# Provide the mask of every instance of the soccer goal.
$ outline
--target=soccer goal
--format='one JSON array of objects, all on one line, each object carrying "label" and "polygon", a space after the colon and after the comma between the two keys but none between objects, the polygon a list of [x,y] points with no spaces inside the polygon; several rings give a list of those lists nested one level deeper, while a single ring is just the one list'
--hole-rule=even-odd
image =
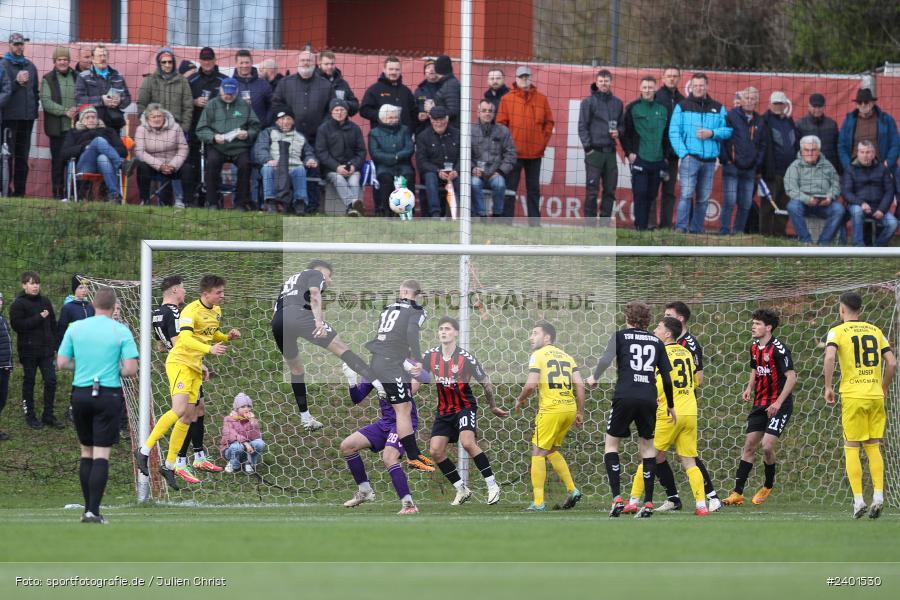
[{"label": "soccer goal", "polygon": [[[783,321],[776,334],[791,347],[799,377],[793,417],[779,447],[778,494],[818,504],[844,503],[850,496],[845,482],[839,409],[824,404],[821,372],[826,332],[838,322],[837,297],[845,289],[861,291],[865,304],[864,318],[880,326],[896,345],[900,291],[899,254],[895,249],[795,248],[435,245],[144,241],[141,282],[92,282],[117,286],[121,297],[121,318],[140,334],[142,359],[139,380],[130,382],[126,393],[135,444],[146,437],[153,422],[171,403],[164,368],[165,354],[153,348],[150,312],[161,300],[156,284],[170,273],[184,276],[189,302],[195,298],[198,280],[206,273],[218,273],[227,279],[222,326],[239,328],[243,334],[225,356],[205,359],[213,375],[206,385],[206,453],[217,458],[222,421],[239,391],[251,395],[267,447],[256,475],[203,473],[203,483],[170,493],[158,480],[137,482],[139,499],[210,503],[332,503],[352,495],[355,487],[338,448],[342,438],[377,418],[377,398],[352,406],[338,357],[301,340],[311,410],[326,428],[312,434],[303,430],[269,326],[281,282],[317,257],[335,265],[334,281],[325,294],[325,317],[352,349],[368,358],[363,344],[374,336],[380,309],[395,298],[400,281],[413,276],[421,282],[429,318],[422,331],[422,350],[438,345],[436,320],[445,313],[461,320],[460,344],[481,360],[495,385],[498,404],[510,410],[526,376],[531,325],[540,318],[553,322],[558,330],[557,344],[576,358],[585,377],[592,371],[612,332],[622,326],[621,309],[628,300],[647,300],[660,317],[667,302],[681,299],[693,310],[689,328],[703,346],[705,382],[699,391],[699,450],[719,490],[730,490],[743,439],[747,407],[740,397],[747,380],[750,313],[759,306],[777,309]],[[507,502],[525,502],[529,495],[529,455],[536,400],[504,420],[488,413],[479,385],[473,384],[480,405],[478,439],[491,461]],[[588,393],[585,426],[571,431],[564,448],[576,483],[586,496],[608,496],[602,458],[604,432],[615,376],[612,368],[598,389]],[[896,380],[890,400],[885,447],[887,486],[892,491],[900,478]],[[452,500],[453,489],[440,474],[412,472],[409,479],[417,499]],[[418,393],[420,447],[427,450],[437,394],[427,385]],[[375,454],[363,456],[380,500],[394,500],[388,478]],[[627,443],[622,457],[628,474],[634,473],[636,443]],[[482,485],[477,470],[469,475],[473,490]],[[751,474],[750,487],[763,475],[759,467]],[[681,473],[676,473],[680,488],[688,489]],[[890,491],[887,502],[898,505]]]}]

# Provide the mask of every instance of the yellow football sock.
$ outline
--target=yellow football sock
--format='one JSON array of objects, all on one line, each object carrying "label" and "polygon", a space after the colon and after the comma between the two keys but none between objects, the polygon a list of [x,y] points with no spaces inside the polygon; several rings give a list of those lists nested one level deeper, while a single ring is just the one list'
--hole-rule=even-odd
[{"label": "yellow football sock", "polygon": [[566,487],[567,491],[570,493],[575,490],[575,485],[567,464],[563,456],[557,451],[547,456],[554,470]]},{"label": "yellow football sock", "polygon": [[164,437],[169,430],[179,418],[175,411],[170,409],[159,418],[145,444],[148,448],[152,449],[162,437]]},{"label": "yellow football sock", "polygon": [[853,495],[857,498],[862,496],[863,491],[862,482],[862,468],[860,458],[860,447],[855,447],[845,446],[845,450],[846,470]]},{"label": "yellow football sock", "polygon": [[189,424],[183,422],[180,420],[175,423],[169,439],[169,445],[166,460],[167,463],[175,463],[178,453],[182,446],[189,430]]},{"label": "yellow football sock", "polygon": [[643,469],[642,464],[638,464],[638,467],[633,479],[631,494],[631,498],[642,498],[644,494],[644,490]]},{"label": "yellow football sock", "polygon": [[703,477],[699,468],[696,465],[686,470],[686,472],[694,498],[697,503],[701,502],[705,502],[705,491]]},{"label": "yellow football sock", "polygon": [[869,470],[873,485],[874,492],[883,494],[884,480],[884,464],[882,455],[880,451],[880,446],[877,442],[873,444],[864,444],[865,453],[868,459]]},{"label": "yellow football sock", "polygon": [[544,489],[546,478],[546,457],[542,456],[532,456],[531,467],[531,477],[533,489],[534,503],[537,507],[544,503]]}]

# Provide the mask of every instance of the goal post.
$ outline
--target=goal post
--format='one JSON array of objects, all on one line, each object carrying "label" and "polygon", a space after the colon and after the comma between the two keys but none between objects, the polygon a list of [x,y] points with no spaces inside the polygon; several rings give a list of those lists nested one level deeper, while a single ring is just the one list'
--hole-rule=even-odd
[{"label": "goal post", "polygon": [[[138,498],[183,499],[204,502],[295,502],[304,499],[332,502],[354,487],[337,449],[342,438],[377,418],[373,406],[349,408],[337,358],[301,341],[301,351],[314,392],[309,405],[326,416],[328,431],[318,436],[301,433],[296,408],[279,376],[283,365],[268,328],[274,299],[286,275],[303,269],[311,258],[323,257],[334,262],[336,285],[325,315],[353,350],[364,356],[363,344],[372,337],[377,314],[404,277],[422,279],[429,319],[423,331],[422,349],[436,345],[436,320],[444,313],[460,319],[460,342],[484,363],[497,387],[498,403],[509,410],[524,381],[529,352],[527,336],[533,322],[543,317],[556,322],[560,346],[575,357],[586,378],[614,330],[622,326],[621,308],[630,299],[650,302],[655,319],[668,301],[683,300],[694,311],[689,326],[704,347],[706,380],[699,392],[700,453],[720,490],[730,488],[742,441],[747,409],[739,394],[746,383],[750,312],[760,306],[773,307],[783,315],[777,334],[792,348],[800,377],[795,412],[779,448],[779,492],[821,503],[843,502],[850,497],[844,478],[839,411],[826,407],[822,398],[821,367],[825,332],[837,323],[837,299],[842,290],[861,289],[866,307],[865,317],[881,327],[895,346],[900,298],[899,248],[568,246],[477,244],[413,244],[183,241],[146,239],[142,244],[140,284],[122,287],[123,319],[140,333],[141,360],[138,394],[127,394],[130,408],[139,409],[140,440],[147,438],[153,416],[168,408],[168,390],[161,367],[165,356],[153,351],[151,313],[159,298],[154,287],[164,275],[179,274],[185,278],[189,301],[196,297],[196,284],[204,273],[218,272],[228,279],[223,327],[238,323],[244,335],[234,353],[216,360],[207,403],[207,445],[216,456],[219,426],[238,390],[257,394],[269,453],[257,478],[229,481],[208,473],[208,483],[171,495],[140,477]],[[509,501],[525,501],[530,493],[528,477],[531,432],[536,401],[506,420],[491,416],[476,385],[480,408],[478,436]],[[611,368],[598,390],[588,394],[585,427],[570,434],[563,449],[578,485],[589,497],[608,495],[602,461],[604,425],[615,377]],[[900,479],[896,379],[889,407],[885,452],[888,504],[897,505],[891,491]],[[411,486],[418,497],[449,500],[447,485],[439,473],[427,476],[410,473]],[[424,387],[419,396],[419,441],[425,450],[434,412],[434,392]],[[375,486],[385,500],[392,498],[388,481],[374,458],[366,461]],[[636,464],[630,442],[622,453],[628,482]],[[477,490],[482,483],[476,470],[469,485]],[[684,494],[687,490],[683,475],[675,469]],[[376,293],[358,293],[355,283]]]}]

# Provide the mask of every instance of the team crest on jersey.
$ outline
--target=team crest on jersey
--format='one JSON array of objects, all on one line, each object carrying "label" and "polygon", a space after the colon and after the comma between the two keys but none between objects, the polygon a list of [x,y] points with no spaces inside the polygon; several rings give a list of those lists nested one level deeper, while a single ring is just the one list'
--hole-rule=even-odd
[{"label": "team crest on jersey", "polygon": [[176,389],[182,389],[184,388],[184,384],[183,382],[179,382],[176,387],[178,388]]},{"label": "team crest on jersey", "polygon": [[768,362],[769,360],[769,356],[768,354],[764,354],[763,357],[764,362]]},{"label": "team crest on jersey", "polygon": [[458,374],[459,370],[458,366],[454,364],[454,365],[451,366],[451,371],[454,375]]}]

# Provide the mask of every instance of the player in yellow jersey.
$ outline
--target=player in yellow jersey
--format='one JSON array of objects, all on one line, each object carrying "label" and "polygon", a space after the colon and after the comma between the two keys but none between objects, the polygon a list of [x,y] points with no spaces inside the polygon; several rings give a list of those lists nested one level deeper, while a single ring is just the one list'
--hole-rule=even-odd
[{"label": "player in yellow jersey", "polygon": [[[825,400],[828,405],[835,405],[836,397],[832,385],[836,356],[840,364],[841,378],[840,387],[843,431],[845,440],[845,456],[847,473],[854,499],[853,518],[860,518],[868,512],[871,519],[879,518],[883,507],[884,465],[879,446],[885,430],[885,401],[896,367],[896,359],[887,339],[879,328],[859,319],[863,307],[860,295],[854,292],[846,292],[840,296],[839,312],[842,323],[828,331],[824,368]],[[863,498],[862,471],[860,456],[860,445],[865,449],[873,486],[873,502],[868,508]]]},{"label": "player in yellow jersey", "polygon": [[[674,424],[668,419],[667,408],[661,377],[658,373],[656,380],[658,403],[654,436],[654,446],[658,453],[663,455],[673,444],[687,474],[696,504],[695,515],[708,516],[703,476],[696,463],[697,451],[697,402],[695,391],[699,382],[693,353],[678,342],[683,330],[681,322],[675,317],[665,317],[653,332],[663,343],[672,368],[671,374],[675,411],[677,419]],[[644,492],[642,464],[634,477],[630,500],[622,512],[629,513],[638,513],[638,501]]]},{"label": "player in yellow jersey", "polygon": [[189,482],[200,482],[191,473],[176,467],[176,458],[187,434],[191,422],[196,419],[198,396],[202,380],[203,357],[207,354],[224,355],[227,349],[225,342],[240,338],[240,332],[233,328],[226,334],[220,330],[221,306],[225,296],[225,280],[217,275],[204,275],[200,282],[200,298],[186,306],[179,316],[179,332],[175,346],[167,355],[166,368],[172,399],[172,409],[162,415],[148,438],[135,454],[140,472],[149,476],[149,454],[153,446],[172,428],[166,460],[160,467],[160,473],[172,489],[179,489],[176,479],[176,474]]},{"label": "player in yellow jersey", "polygon": [[555,345],[556,335],[555,327],[547,321],[538,321],[533,328],[529,338],[533,352],[530,358],[528,379],[518,397],[515,408],[519,410],[534,391],[538,391],[539,405],[532,442],[531,476],[535,500],[525,510],[531,512],[546,510],[544,499],[544,487],[546,479],[546,461],[548,460],[568,490],[567,500],[558,508],[567,509],[574,507],[583,494],[575,487],[565,459],[558,451],[572,425],[582,426],[584,417],[585,391],[584,384],[574,359]]}]

